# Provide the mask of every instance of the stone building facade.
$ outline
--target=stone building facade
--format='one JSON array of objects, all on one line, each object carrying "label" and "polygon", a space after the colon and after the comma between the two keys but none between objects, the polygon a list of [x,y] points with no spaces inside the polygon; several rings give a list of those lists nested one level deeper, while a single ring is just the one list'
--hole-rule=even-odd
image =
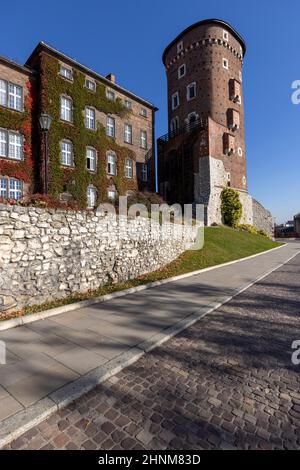
[{"label": "stone building facade", "polygon": [[23,67],[4,58],[0,58],[0,163],[1,197],[5,199],[17,199],[29,193],[44,193],[45,147],[38,119],[43,112],[49,114],[53,119],[49,133],[48,193],[53,196],[68,200],[76,200],[83,206],[93,206],[100,202],[116,198],[118,194],[124,194],[129,190],[155,189],[155,157],[154,116],[157,109],[152,104],[118,85],[113,74],[104,77],[44,43],[39,43]]},{"label": "stone building facade", "polygon": [[253,210],[257,209],[248,193],[244,121],[244,105],[242,81],[243,77],[243,61],[246,50],[245,42],[236,30],[222,20],[203,20],[191,26],[181,33],[168,45],[163,54],[163,61],[166,71],[168,87],[168,133],[158,139],[158,172],[159,192],[171,203],[200,203],[205,205],[206,225],[222,222],[220,195],[224,187],[231,187],[239,191],[243,209],[242,223],[254,224]]}]

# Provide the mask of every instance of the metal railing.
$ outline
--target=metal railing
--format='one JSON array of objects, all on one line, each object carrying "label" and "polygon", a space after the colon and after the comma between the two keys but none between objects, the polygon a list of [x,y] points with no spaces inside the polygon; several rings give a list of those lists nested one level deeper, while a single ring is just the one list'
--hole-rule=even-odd
[{"label": "metal railing", "polygon": [[207,120],[201,119],[199,119],[173,130],[158,138],[158,144],[164,144],[170,141],[171,139],[175,138],[180,135],[193,132],[195,131],[199,131],[203,130],[207,128]]}]

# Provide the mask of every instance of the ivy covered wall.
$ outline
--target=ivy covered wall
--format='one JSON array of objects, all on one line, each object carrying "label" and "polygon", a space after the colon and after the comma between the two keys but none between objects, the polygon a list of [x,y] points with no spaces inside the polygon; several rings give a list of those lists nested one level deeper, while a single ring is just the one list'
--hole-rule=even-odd
[{"label": "ivy covered wall", "polygon": [[[90,106],[103,113],[123,117],[129,112],[120,99],[112,102],[106,98],[105,86],[97,81],[96,92],[91,91],[85,87],[85,74],[73,67],[73,82],[66,80],[59,75],[60,64],[57,59],[42,52],[39,57],[40,81],[40,112],[46,112],[52,116],[53,120],[49,134],[49,195],[56,197],[65,192],[70,193],[82,208],[86,207],[87,199],[87,185],[94,185],[97,190],[98,203],[107,201],[107,191],[109,186],[115,185],[118,194],[123,194],[128,190],[137,190],[137,182],[135,178],[129,180],[125,176],[125,161],[126,157],[132,158],[135,163],[136,157],[132,150],[117,144],[114,138],[108,137],[104,126],[98,122],[96,131],[86,129],[84,119],[84,110],[86,106]],[[61,139],[68,139],[73,142],[74,156],[74,167],[67,168],[61,165],[60,158],[60,143]],[[73,99],[73,123],[63,122],[60,118],[60,95],[67,95]],[[93,146],[97,152],[97,167],[95,172],[87,171],[86,160],[86,146]],[[107,176],[107,154],[109,150],[115,152],[117,157],[117,176]],[[40,175],[44,174],[42,168],[43,163],[41,158]],[[41,155],[45,154],[41,145]]]},{"label": "ivy covered wall", "polygon": [[22,112],[15,111],[4,107],[0,107],[0,126],[1,128],[21,133],[24,137],[24,158],[22,161],[18,161],[6,158],[0,158],[0,175],[19,179],[33,187],[32,182],[33,179],[34,163],[32,143],[33,115],[34,86],[30,78],[28,78],[24,92],[24,111]]}]

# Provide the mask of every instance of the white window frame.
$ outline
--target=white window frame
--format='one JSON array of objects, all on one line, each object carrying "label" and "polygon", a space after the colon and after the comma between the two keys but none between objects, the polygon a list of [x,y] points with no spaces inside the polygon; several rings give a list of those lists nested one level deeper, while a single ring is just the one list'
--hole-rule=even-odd
[{"label": "white window frame", "polygon": [[148,142],[147,131],[142,129],[140,131],[140,145],[141,149],[147,150],[148,148]]},{"label": "white window frame", "polygon": [[224,28],[223,33],[223,40],[227,41],[228,43],[229,39],[229,35],[228,30],[227,32]]},{"label": "white window frame", "polygon": [[[187,101],[191,101],[196,98],[197,91],[196,82],[193,82],[188,85],[187,86]],[[190,95],[190,90],[193,89],[194,89],[194,95],[192,98]]]},{"label": "white window frame", "polygon": [[89,209],[93,209],[96,207],[97,199],[97,191],[95,187],[91,185],[90,184],[87,188],[87,206]]},{"label": "white window frame", "polygon": [[15,178],[7,178],[3,177],[5,178],[0,178],[0,197],[4,198],[5,199],[11,199],[18,200],[22,198],[23,197],[23,193],[24,187],[23,181]]},{"label": "white window frame", "polygon": [[146,118],[147,118],[148,114],[148,113],[146,108],[141,108],[140,111],[140,115]]},{"label": "white window frame", "polygon": [[132,102],[129,100],[125,100],[125,106],[126,108],[131,110],[132,108]]},{"label": "white window frame", "polygon": [[239,157],[242,157],[243,155],[243,150],[240,146],[238,149],[238,153],[237,151]]},{"label": "white window frame", "polygon": [[[180,106],[179,93],[177,90],[174,94],[173,92],[172,99],[172,110],[175,110]],[[175,97],[177,100],[177,105],[174,104]]]},{"label": "white window frame", "polygon": [[[179,79],[183,78],[186,74],[186,64],[182,64],[182,65],[178,67],[178,79]],[[183,69],[183,73],[179,72],[182,70],[180,69]]]},{"label": "white window frame", "polygon": [[24,158],[24,136],[17,132],[9,131],[5,129],[0,128],[0,157],[4,158],[8,158],[13,160],[22,161]]},{"label": "white window frame", "polygon": [[59,73],[61,77],[70,81],[73,81],[73,69],[64,65],[61,64],[60,68],[60,72]]},{"label": "white window frame", "polygon": [[[95,172],[97,167],[97,152],[95,148],[90,146],[87,146],[86,149],[86,166],[88,171]],[[88,163],[89,161],[89,165]]]},{"label": "white window frame", "polygon": [[96,92],[96,82],[93,80],[89,78],[86,78],[85,81],[85,89],[86,87],[89,91]]},{"label": "white window frame", "polygon": [[133,140],[133,131],[132,124],[126,123],[124,125],[124,142],[128,144],[132,144]]},{"label": "white window frame", "polygon": [[116,190],[112,189],[108,189],[107,194],[108,199],[114,201],[116,200]]},{"label": "white window frame", "polygon": [[129,179],[132,179],[133,177],[133,161],[132,159],[128,157],[125,161],[125,177]]},{"label": "white window frame", "polygon": [[115,126],[115,118],[114,118],[111,116],[107,116],[106,129],[107,136],[114,138],[115,138],[116,129]]},{"label": "white window frame", "polygon": [[64,139],[60,141],[60,161],[62,166],[71,167],[75,166],[74,165],[74,152],[73,145],[72,141],[71,141],[67,139]]},{"label": "white window frame", "polygon": [[108,153],[107,156],[107,171],[108,175],[114,176],[117,175],[117,159],[115,154],[113,153]]},{"label": "white window frame", "polygon": [[229,70],[229,60],[227,58],[223,58],[222,60],[222,64],[224,69]]},{"label": "white window frame", "polygon": [[143,182],[147,182],[148,180],[148,170],[147,165],[146,163],[142,163],[141,172],[141,178]]},{"label": "white window frame", "polygon": [[[178,131],[179,127],[179,118],[180,117],[176,116],[175,117],[171,119],[170,124],[170,132],[174,132]],[[175,127],[174,125],[175,123]]]},{"label": "white window frame", "polygon": [[0,78],[0,105],[16,111],[23,112],[23,87],[19,85],[10,82]]},{"label": "white window frame", "polygon": [[231,182],[231,173],[229,172],[228,171],[226,175],[227,177],[227,181],[230,182]]},{"label": "white window frame", "polygon": [[65,95],[61,95],[60,100],[60,117],[63,121],[68,122],[73,122],[73,101],[71,97]]},{"label": "white window frame", "polygon": [[180,41],[177,45],[177,54],[181,53],[183,50],[183,41]]},{"label": "white window frame", "polygon": [[94,108],[87,106],[85,108],[85,125],[86,129],[92,130],[95,131],[96,129],[96,113]]},{"label": "white window frame", "polygon": [[243,176],[242,180],[243,186],[246,186],[247,184],[247,180],[246,176]]},{"label": "white window frame", "polygon": [[116,99],[116,95],[114,91],[110,89],[106,89],[106,98],[110,101],[115,101]]}]

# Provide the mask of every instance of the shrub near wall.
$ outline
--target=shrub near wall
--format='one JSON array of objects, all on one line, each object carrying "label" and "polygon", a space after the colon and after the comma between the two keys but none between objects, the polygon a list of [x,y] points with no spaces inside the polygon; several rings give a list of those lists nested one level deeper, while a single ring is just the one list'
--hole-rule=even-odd
[{"label": "shrub near wall", "polygon": [[155,222],[154,239],[149,230],[149,219],[140,217],[132,220],[128,226],[123,224],[123,235],[120,240],[117,220],[111,215],[107,216],[87,211],[70,211],[16,206],[0,205],[0,293],[15,297],[18,304],[17,309],[68,297],[72,294],[92,290],[113,282],[123,282],[163,267],[184,252],[195,239],[195,228],[185,227],[186,238],[182,238],[181,233],[182,225],[168,224],[162,226]]},{"label": "shrub near wall", "polygon": [[[98,202],[107,201],[107,190],[110,185],[114,184],[118,193],[122,195],[128,190],[138,189],[136,179],[127,179],[124,174],[125,158],[130,157],[135,161],[136,157],[133,151],[127,148],[119,146],[114,139],[107,136],[105,128],[99,123],[96,131],[86,129],[84,121],[84,110],[86,106],[90,106],[105,114],[112,114],[116,116],[123,117],[129,112],[119,99],[112,101],[106,99],[105,86],[98,82],[96,92],[92,92],[85,87],[85,75],[74,68],[72,82],[63,79],[59,74],[59,61],[43,53],[41,60],[42,101],[41,105],[42,110],[47,112],[54,118],[49,135],[49,150],[50,154],[49,171],[49,193],[55,197],[64,192],[69,192],[82,207],[86,207],[86,199],[87,188],[90,183],[97,188]],[[74,151],[74,168],[63,167],[60,162],[60,143],[62,139],[72,140]],[[73,99],[73,123],[65,123],[60,120],[60,95],[67,95]],[[97,169],[94,174],[86,169],[86,146],[93,146],[97,151],[98,156]],[[117,154],[117,175],[108,178],[106,168],[106,153],[109,149]]]}]

